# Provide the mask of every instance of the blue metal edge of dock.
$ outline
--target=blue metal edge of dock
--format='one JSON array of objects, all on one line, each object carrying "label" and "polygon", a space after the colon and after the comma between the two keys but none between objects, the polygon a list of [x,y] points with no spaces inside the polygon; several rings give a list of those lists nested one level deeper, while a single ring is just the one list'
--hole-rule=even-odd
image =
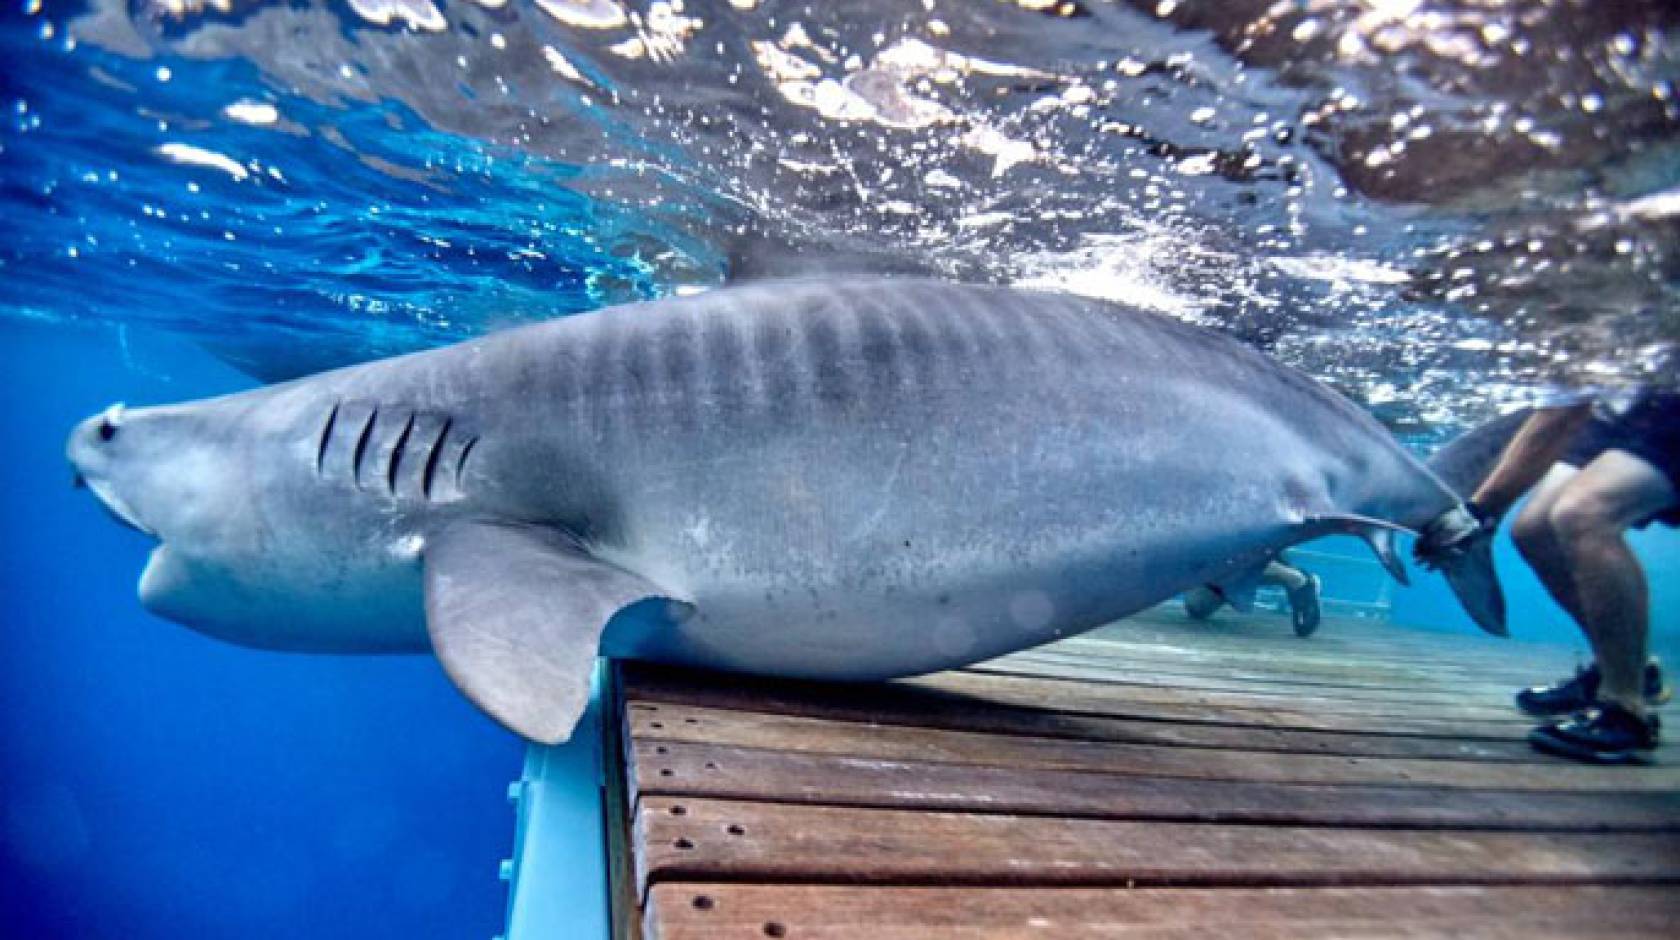
[{"label": "blue metal edge of dock", "polygon": [[497,940],[547,940],[609,936],[610,906],[603,742],[606,698],[610,698],[610,670],[605,660],[598,662],[593,676],[590,703],[571,739],[559,746],[528,745],[521,778],[508,786],[508,799],[516,806],[517,820],[512,855],[501,863],[500,876],[509,884],[505,933]]}]

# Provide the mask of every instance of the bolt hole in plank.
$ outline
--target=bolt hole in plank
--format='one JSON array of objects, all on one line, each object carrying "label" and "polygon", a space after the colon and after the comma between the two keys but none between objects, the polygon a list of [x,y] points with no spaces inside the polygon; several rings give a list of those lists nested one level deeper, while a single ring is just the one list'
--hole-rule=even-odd
[{"label": "bolt hole in plank", "polygon": [[[1430,690],[1441,662],[1471,677],[1492,671],[1538,682],[1570,670],[1568,649],[1440,634],[1401,648],[1385,624],[1325,618],[1324,638],[1302,647],[1282,617],[1223,614],[1216,630],[1169,610],[1037,653],[1031,678],[999,678],[982,668],[881,685],[763,682],[644,666],[623,667],[626,707],[649,698],[664,707],[657,720],[630,721],[624,744],[635,816],[634,875],[649,940],[704,940],[716,936],[1012,937],[1031,932],[1062,935],[1485,936],[1676,936],[1680,896],[1680,766],[1597,768],[1552,760],[1525,747],[1526,720],[1509,707],[1505,689],[1473,714],[1444,693],[1404,715],[1369,690]],[[1191,699],[1252,694],[1198,689],[1196,676],[1140,682],[1123,665],[1133,653],[1153,657],[1161,673],[1205,671],[1258,688],[1284,706],[1190,708]],[[1335,713],[1333,721],[1304,721],[1294,692]]]}]

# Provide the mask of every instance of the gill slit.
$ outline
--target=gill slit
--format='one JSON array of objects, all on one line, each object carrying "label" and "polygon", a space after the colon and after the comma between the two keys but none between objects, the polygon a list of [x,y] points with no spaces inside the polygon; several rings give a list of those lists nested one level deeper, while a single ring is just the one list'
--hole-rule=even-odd
[{"label": "gill slit", "polygon": [[462,483],[467,461],[479,439],[475,436],[467,441],[463,447],[457,460],[454,472],[455,486],[458,491],[462,489]]},{"label": "gill slit", "polygon": [[326,419],[320,433],[318,443],[315,469],[318,476],[324,472],[324,462],[342,402],[336,400]]},{"label": "gill slit", "polygon": [[378,416],[378,405],[371,407],[369,414],[360,432],[352,459],[353,481],[356,485],[360,486],[363,462],[369,441]]},{"label": "gill slit", "polygon": [[386,478],[388,493],[395,495],[397,478],[404,454],[405,448],[415,423],[415,414],[411,411],[403,428],[399,434],[394,444],[386,471]]},{"label": "gill slit", "polygon": [[431,488],[437,466],[452,426],[453,417],[445,416],[442,427],[434,439],[428,454],[422,471],[421,482],[421,492],[423,498],[430,499]]}]

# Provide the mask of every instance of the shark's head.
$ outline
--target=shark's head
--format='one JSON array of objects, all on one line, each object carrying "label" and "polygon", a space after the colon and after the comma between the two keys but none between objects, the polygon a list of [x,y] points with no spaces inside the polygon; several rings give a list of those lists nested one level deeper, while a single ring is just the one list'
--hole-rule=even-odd
[{"label": "shark's head", "polygon": [[117,520],[158,540],[139,581],[139,597],[146,610],[210,635],[244,645],[275,649],[337,651],[424,648],[416,544],[382,504],[356,489],[331,485],[316,477],[313,460],[297,461],[297,441],[312,459],[317,431],[299,432],[286,409],[265,409],[266,394],[245,394],[161,407],[130,409],[117,404],[77,425],[66,446],[77,484],[87,487]]},{"label": "shark's head", "polygon": [[[155,613],[194,626],[218,622],[231,612],[221,609],[234,601],[220,570],[250,544],[254,510],[249,493],[234,485],[241,475],[229,471],[227,456],[218,452],[218,436],[207,432],[205,416],[190,406],[132,409],[119,404],[81,422],[71,434],[66,450],[78,485],[85,485],[117,520],[158,540],[139,584],[141,602]],[[191,547],[191,555],[183,555],[180,549]]]}]

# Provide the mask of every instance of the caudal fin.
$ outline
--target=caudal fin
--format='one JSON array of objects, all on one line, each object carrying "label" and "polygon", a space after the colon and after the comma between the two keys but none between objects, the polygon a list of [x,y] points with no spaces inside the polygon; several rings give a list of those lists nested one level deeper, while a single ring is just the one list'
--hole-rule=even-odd
[{"label": "caudal fin", "polygon": [[[1484,522],[1485,529],[1460,551],[1441,564],[1441,570],[1463,608],[1481,628],[1494,635],[1508,636],[1505,600],[1493,561],[1493,537],[1500,520],[1495,518]],[[1429,459],[1428,467],[1461,498],[1469,497],[1488,476],[1509,442],[1533,411],[1526,408],[1502,416],[1469,431],[1445,445]]]},{"label": "caudal fin", "polygon": [[1495,636],[1509,636],[1506,621],[1506,603],[1493,561],[1493,533],[1490,529],[1475,536],[1458,552],[1441,564],[1441,570],[1462,607],[1481,628]]}]

